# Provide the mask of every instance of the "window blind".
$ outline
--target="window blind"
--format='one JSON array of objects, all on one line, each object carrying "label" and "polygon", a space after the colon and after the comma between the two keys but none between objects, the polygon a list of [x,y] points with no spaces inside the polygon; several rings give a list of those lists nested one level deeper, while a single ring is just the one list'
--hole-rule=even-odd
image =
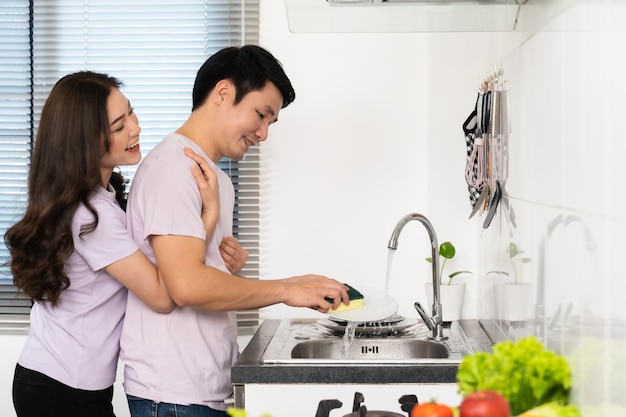
[{"label": "window blind", "polygon": [[[0,215],[0,231],[4,237],[5,230],[22,214],[26,201],[26,182],[32,134],[32,111],[30,98],[32,93],[30,39],[30,10],[28,1],[18,0],[8,0],[0,3]],[[10,318],[28,313],[30,309],[30,301],[16,298],[16,291],[12,284],[12,279],[7,267],[0,268],[0,314],[5,315],[11,314]],[[8,253],[3,240],[0,244],[0,258],[3,266],[8,260]]]},{"label": "window blind", "polygon": [[[259,0],[3,0],[0,6],[0,137],[0,229],[2,233],[21,216],[26,204],[26,184],[31,143],[35,139],[41,109],[52,87],[59,78],[71,72],[89,70],[107,73],[124,81],[123,93],[128,97],[138,116],[142,130],[141,136],[142,154],[146,154],[166,135],[184,122],[191,111],[191,93],[196,72],[206,58],[224,47],[258,42]],[[250,254],[248,263],[241,275],[258,279],[258,243],[259,239],[258,208],[259,149],[254,148],[243,161],[221,160],[220,165],[233,179],[236,198],[233,232]],[[7,315],[23,315],[29,312],[30,301],[17,297],[8,269],[4,267],[0,276],[0,320]],[[240,312],[238,317],[243,333],[249,333],[245,326],[258,324],[258,311]],[[121,167],[123,175],[131,180],[137,166]],[[0,241],[0,255],[5,263],[9,255],[4,243]]]}]

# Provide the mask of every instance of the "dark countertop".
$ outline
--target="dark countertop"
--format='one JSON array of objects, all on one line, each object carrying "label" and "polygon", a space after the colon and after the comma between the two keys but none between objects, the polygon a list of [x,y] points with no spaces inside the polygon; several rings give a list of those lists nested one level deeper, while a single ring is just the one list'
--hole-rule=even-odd
[{"label": "dark countertop", "polygon": [[[458,363],[424,364],[358,364],[263,364],[260,360],[280,323],[280,320],[265,320],[240,356],[232,371],[231,377],[233,385],[256,384],[348,384],[352,383],[365,384],[395,384],[402,383],[419,384],[456,383],[456,376],[458,369]],[[464,320],[462,326],[465,331],[475,329],[474,325],[480,327],[477,322]],[[479,340],[479,344],[488,343],[483,340]]]}]

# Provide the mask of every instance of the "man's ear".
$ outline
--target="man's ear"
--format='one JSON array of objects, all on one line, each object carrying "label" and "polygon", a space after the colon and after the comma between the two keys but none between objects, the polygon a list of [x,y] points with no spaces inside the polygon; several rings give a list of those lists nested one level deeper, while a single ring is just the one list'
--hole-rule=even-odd
[{"label": "man's ear", "polygon": [[216,85],[214,89],[215,94],[214,95],[215,104],[219,105],[223,103],[226,99],[228,95],[231,91],[233,87],[232,83],[229,81],[224,79],[219,81]]}]

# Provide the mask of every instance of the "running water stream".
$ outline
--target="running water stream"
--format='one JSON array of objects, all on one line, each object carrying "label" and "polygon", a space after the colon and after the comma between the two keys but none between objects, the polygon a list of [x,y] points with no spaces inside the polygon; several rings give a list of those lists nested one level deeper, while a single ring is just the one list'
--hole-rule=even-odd
[{"label": "running water stream", "polygon": [[391,273],[393,258],[394,258],[395,250],[391,249],[388,250],[387,259],[386,273],[385,290],[385,295],[389,295],[389,285]]},{"label": "running water stream", "polygon": [[[345,331],[343,337],[342,352],[345,356],[350,350],[350,348],[356,336],[356,331],[359,323],[355,321],[347,321]],[[389,295],[389,285],[391,273],[391,269],[395,250],[389,249],[387,257],[386,275],[385,282],[385,295]],[[380,323],[381,330],[381,334],[385,333],[383,332],[383,325],[392,326],[392,323]],[[375,323],[369,323],[376,328],[377,324]],[[372,333],[375,334],[375,331]]]},{"label": "running water stream", "polygon": [[343,338],[342,351],[343,356],[345,356],[349,353],[350,349],[355,337],[356,333],[356,329],[359,323],[355,321],[347,321],[346,326]]}]

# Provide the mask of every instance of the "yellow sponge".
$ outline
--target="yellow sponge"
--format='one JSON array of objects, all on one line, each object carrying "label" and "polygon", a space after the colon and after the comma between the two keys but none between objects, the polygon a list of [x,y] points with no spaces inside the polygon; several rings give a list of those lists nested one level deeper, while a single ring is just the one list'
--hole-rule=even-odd
[{"label": "yellow sponge", "polygon": [[[336,309],[330,309],[329,312],[335,312],[353,310],[364,307],[364,296],[357,290],[351,286],[344,283],[344,284],[348,289],[348,294],[350,302],[349,306],[345,305],[342,301]],[[330,298],[326,298],[327,301],[331,303],[334,301]]]}]

